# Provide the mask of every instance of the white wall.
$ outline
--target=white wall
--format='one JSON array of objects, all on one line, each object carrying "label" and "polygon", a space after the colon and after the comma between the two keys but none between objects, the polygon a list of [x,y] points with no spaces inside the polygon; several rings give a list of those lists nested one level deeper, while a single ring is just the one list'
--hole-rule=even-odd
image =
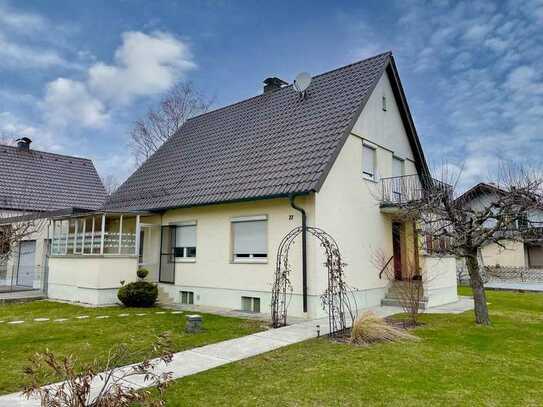
[{"label": "white wall", "polygon": [[49,287],[48,294],[49,298],[97,305],[118,304],[117,291],[121,286],[121,281],[129,282],[136,281],[137,260],[135,256],[120,257],[116,256],[92,256],[73,256],[53,257],[49,258]]},{"label": "white wall", "polygon": [[456,259],[451,256],[438,256],[422,255],[420,258],[420,266],[423,271],[422,274],[425,280],[424,289],[425,295],[428,299],[428,307],[445,304],[457,301]]},{"label": "white wall", "polygon": [[[378,278],[379,270],[375,264],[374,258],[377,252],[381,251],[388,257],[392,255],[392,216],[380,212],[380,182],[365,179],[362,174],[362,146],[364,142],[376,148],[378,178],[392,176],[392,161],[394,156],[405,160],[404,175],[417,174],[414,158],[386,73],[381,79],[356,123],[320,191],[315,196],[315,214],[317,225],[327,231],[337,240],[346,263],[345,271],[349,285],[364,292],[358,294],[359,307],[378,305],[385,293],[388,280]],[[447,279],[454,282],[454,290],[456,293],[456,273],[454,267],[446,267]],[[387,97],[387,111],[382,110],[382,95]],[[406,234],[405,244],[413,246],[413,238]],[[321,259],[314,258],[315,267],[322,263]],[[320,277],[326,273],[318,273]]]}]

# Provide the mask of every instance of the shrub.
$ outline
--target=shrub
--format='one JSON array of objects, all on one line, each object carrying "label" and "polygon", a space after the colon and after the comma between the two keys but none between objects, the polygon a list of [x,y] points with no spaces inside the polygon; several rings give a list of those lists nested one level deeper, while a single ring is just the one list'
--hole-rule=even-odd
[{"label": "shrub", "polygon": [[145,279],[149,273],[149,271],[148,270],[144,268],[141,268],[137,270],[137,277],[141,279]]},{"label": "shrub", "polygon": [[145,281],[137,281],[125,285],[118,290],[118,298],[125,306],[132,307],[150,307],[154,305],[158,296],[158,289],[156,285]]},{"label": "shrub", "polygon": [[351,336],[351,342],[359,344],[369,344],[377,342],[391,342],[411,340],[417,340],[417,337],[390,325],[381,317],[371,312],[365,312],[356,319],[352,327]]}]

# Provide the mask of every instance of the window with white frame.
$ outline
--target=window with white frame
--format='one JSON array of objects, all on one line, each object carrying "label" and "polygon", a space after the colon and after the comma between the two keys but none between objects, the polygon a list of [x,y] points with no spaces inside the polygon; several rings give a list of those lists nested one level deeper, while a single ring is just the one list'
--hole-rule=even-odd
[{"label": "window with white frame", "polygon": [[187,223],[175,225],[175,238],[174,257],[178,258],[193,259],[196,257],[196,222]]},{"label": "window with white frame", "polygon": [[233,257],[234,261],[265,261],[267,258],[267,216],[259,216],[255,217],[237,218],[232,220],[233,250]]},{"label": "window with white frame", "polygon": [[260,298],[256,297],[250,297],[242,296],[241,299],[241,310],[245,312],[249,312],[260,313]]},{"label": "window with white frame", "polygon": [[186,305],[190,305],[194,304],[194,292],[190,291],[182,291],[180,292],[181,296],[181,304]]},{"label": "window with white frame", "polygon": [[368,179],[376,180],[376,150],[375,148],[365,144],[363,144],[362,165],[363,176]]},{"label": "window with white frame", "polygon": [[136,245],[136,230],[137,224],[136,217],[132,215],[126,215],[106,214],[76,218],[53,220],[52,229],[51,255],[89,255],[93,254],[122,255],[135,255]]},{"label": "window with white frame", "polygon": [[392,185],[392,191],[394,195],[395,202],[400,202],[402,197],[403,181],[402,177],[404,174],[404,160],[398,157],[393,156],[392,165],[392,178],[393,176]]}]

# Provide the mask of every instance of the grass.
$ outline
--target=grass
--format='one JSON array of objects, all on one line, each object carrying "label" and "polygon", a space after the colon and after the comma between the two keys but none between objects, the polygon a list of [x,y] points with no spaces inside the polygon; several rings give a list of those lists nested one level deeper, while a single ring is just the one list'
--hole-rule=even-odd
[{"label": "grass", "polygon": [[[382,344],[364,347],[335,343],[323,338],[308,341],[182,379],[173,383],[166,393],[167,406],[251,406],[255,405],[274,406],[349,406],[353,405],[398,406],[444,405],[451,406],[479,405],[484,406],[540,406],[543,397],[543,295],[488,291],[489,307],[493,323],[491,327],[481,327],[474,324],[472,311],[457,315],[424,315],[421,320],[425,325],[412,331],[423,340],[417,342]],[[461,294],[469,294],[469,290],[461,289]]]},{"label": "grass", "polygon": [[[197,334],[188,334],[184,333],[185,316],[181,314],[154,314],[158,311],[165,311],[158,308],[123,308],[119,307],[91,308],[46,301],[37,301],[32,303],[4,305],[0,308],[0,336],[0,394],[21,390],[26,382],[22,370],[33,353],[48,349],[60,355],[74,354],[82,363],[90,362],[96,358],[100,361],[104,360],[108,350],[118,343],[127,343],[133,351],[149,350],[157,335],[167,331],[171,332],[175,351],[179,351],[250,334],[262,329],[260,322],[206,314],[202,314],[205,330]],[[25,319],[25,324],[11,325],[6,322]],[[44,322],[33,322],[33,318],[51,318]],[[127,360],[126,363],[138,362],[139,356],[134,354],[134,360]],[[58,318],[70,318],[64,322],[51,322]],[[110,315],[109,319],[95,319],[100,315]],[[75,318],[86,314],[89,318],[80,320]],[[148,315],[136,317],[135,313],[145,313]],[[118,315],[124,313],[131,313],[126,318]]]}]

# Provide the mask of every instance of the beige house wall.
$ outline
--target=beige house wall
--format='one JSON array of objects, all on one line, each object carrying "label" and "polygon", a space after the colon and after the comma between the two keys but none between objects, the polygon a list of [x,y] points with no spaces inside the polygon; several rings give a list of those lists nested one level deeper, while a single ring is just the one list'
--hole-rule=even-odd
[{"label": "beige house wall", "polygon": [[48,294],[49,298],[84,303],[94,305],[118,304],[117,292],[121,285],[121,281],[128,282],[136,281],[137,257],[133,256],[120,257],[116,256],[100,256],[89,255],[85,256],[64,256],[60,257],[54,256],[49,258],[49,271]]},{"label": "beige house wall", "polygon": [[523,267],[527,266],[524,243],[523,242],[507,240],[502,242],[504,247],[499,246],[498,244],[492,243],[485,246],[481,249],[484,265],[490,266],[494,266],[498,265],[508,267]]},{"label": "beige house wall", "polygon": [[[271,294],[276,264],[276,254],[282,238],[291,230],[301,225],[301,213],[292,208],[288,199],[283,198],[168,210],[160,217],[148,218],[143,216],[141,222],[150,223],[156,222],[165,225],[186,222],[196,222],[197,255],[195,259],[178,260],[175,266],[175,284],[161,284],[162,289],[167,292],[173,301],[180,302],[180,291],[193,291],[195,305],[240,309],[242,296],[260,297],[262,312],[269,312],[271,301]],[[263,262],[233,260],[232,218],[266,215],[267,219],[268,258]],[[292,267],[291,279],[293,288],[290,315],[304,316],[302,306],[301,241],[299,236],[291,251],[289,259]],[[310,305],[309,314],[314,315],[320,312],[320,295],[324,288],[321,283],[325,280],[314,272],[313,267],[314,263],[308,262],[308,293]],[[310,195],[296,197],[296,204],[306,209],[308,225],[315,225],[314,197]],[[308,238],[308,259],[313,258],[317,246],[314,240]],[[159,251],[159,240],[157,246],[153,251]]]}]

